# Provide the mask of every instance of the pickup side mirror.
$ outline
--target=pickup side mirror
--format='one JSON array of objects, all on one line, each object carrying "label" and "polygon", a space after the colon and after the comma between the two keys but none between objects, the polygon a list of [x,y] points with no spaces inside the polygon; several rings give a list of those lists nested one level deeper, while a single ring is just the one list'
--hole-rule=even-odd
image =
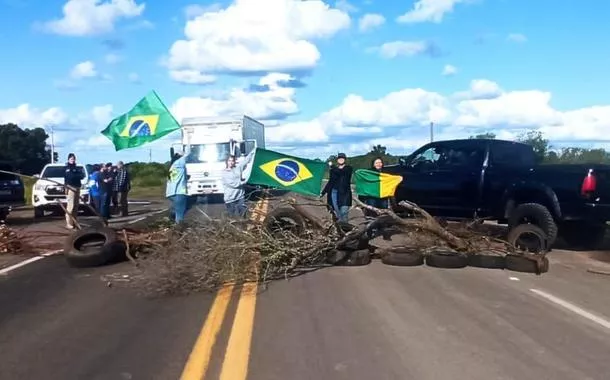
[{"label": "pickup side mirror", "polygon": [[37,179],[39,179],[41,177],[40,174],[34,174],[33,177]]},{"label": "pickup side mirror", "polygon": [[399,159],[399,163],[401,166],[405,166],[407,165],[407,161],[404,157],[400,157]]}]

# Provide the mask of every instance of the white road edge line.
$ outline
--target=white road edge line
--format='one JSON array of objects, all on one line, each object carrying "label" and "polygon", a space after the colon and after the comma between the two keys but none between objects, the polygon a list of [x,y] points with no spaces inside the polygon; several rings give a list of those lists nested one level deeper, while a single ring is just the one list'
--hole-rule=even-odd
[{"label": "white road edge line", "polygon": [[[0,275],[5,275],[14,270],[45,258],[51,256],[61,253],[64,250],[57,250],[45,253],[40,255],[36,256],[30,258],[8,267],[0,269]],[[169,210],[166,208],[149,214],[132,221],[125,223],[128,224],[132,224],[145,219],[151,216]]]},{"label": "white road edge line", "polygon": [[531,288],[530,291],[566,309],[603,327],[610,330],[610,321],[604,318],[589,312],[569,302],[552,295],[540,290]]}]

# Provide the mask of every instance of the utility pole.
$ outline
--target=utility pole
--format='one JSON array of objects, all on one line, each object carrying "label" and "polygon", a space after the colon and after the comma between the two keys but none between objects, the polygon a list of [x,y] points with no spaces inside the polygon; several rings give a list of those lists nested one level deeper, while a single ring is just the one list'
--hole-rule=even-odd
[{"label": "utility pole", "polygon": [[430,142],[433,142],[434,140],[434,123],[432,122],[430,122]]},{"label": "utility pole", "polygon": [[152,163],[152,150],[153,149],[149,148],[149,163]]},{"label": "utility pole", "polygon": [[54,148],[54,130],[53,125],[50,126],[51,136],[51,164],[54,164],[55,146]]}]

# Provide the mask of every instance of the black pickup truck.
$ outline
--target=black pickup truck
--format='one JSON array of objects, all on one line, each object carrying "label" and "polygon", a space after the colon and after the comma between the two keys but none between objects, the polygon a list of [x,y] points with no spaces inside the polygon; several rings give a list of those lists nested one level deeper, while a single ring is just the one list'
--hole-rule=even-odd
[{"label": "black pickup truck", "polygon": [[395,194],[397,201],[407,199],[419,205],[434,216],[452,220],[471,218],[483,218],[509,224],[509,228],[522,223],[532,223],[543,229],[552,245],[559,234],[571,246],[593,249],[600,244],[606,231],[606,222],[610,220],[610,165],[592,164],[568,164],[538,165],[532,147],[521,143],[491,139],[465,139],[429,143],[405,158],[401,158],[399,164],[385,167],[385,172],[402,175],[404,179]]}]

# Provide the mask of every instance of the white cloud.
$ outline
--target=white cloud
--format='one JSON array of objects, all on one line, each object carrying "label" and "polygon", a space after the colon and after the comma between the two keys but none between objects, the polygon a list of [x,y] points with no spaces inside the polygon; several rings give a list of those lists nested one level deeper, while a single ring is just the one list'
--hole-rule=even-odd
[{"label": "white cloud", "polygon": [[467,91],[458,92],[455,96],[461,100],[472,100],[487,99],[496,98],[501,95],[503,91],[497,83],[486,79],[476,79],[471,81],[469,88]]},{"label": "white cloud", "polygon": [[109,64],[115,64],[121,61],[122,59],[122,57],[117,54],[112,53],[108,53],[104,58],[105,62]]},{"label": "white cloud", "polygon": [[507,40],[512,42],[521,43],[527,42],[527,38],[525,35],[517,33],[512,33],[507,36]]},{"label": "white cloud", "polygon": [[180,83],[202,85],[214,83],[216,81],[216,77],[212,75],[207,75],[195,70],[170,70],[170,77],[175,81]]},{"label": "white cloud", "polygon": [[445,76],[452,76],[456,74],[458,70],[455,66],[448,64],[446,65],[445,65],[442,71],[442,75]]},{"label": "white cloud", "polygon": [[137,84],[141,83],[141,79],[139,75],[136,73],[131,73],[128,75],[128,79],[131,83],[135,83]]},{"label": "white cloud", "polygon": [[86,61],[78,63],[74,66],[69,75],[74,79],[92,78],[98,76],[98,73],[95,67],[95,64],[91,61]]},{"label": "white cloud", "polygon": [[43,110],[34,108],[29,104],[22,104],[14,108],[4,109],[0,109],[0,124],[14,123],[23,128],[29,128],[44,127],[54,125],[59,125],[66,122],[68,120],[68,116],[64,111],[57,107],[53,107]]},{"label": "white cloud", "polygon": [[386,20],[384,16],[379,14],[370,13],[362,16],[359,20],[359,30],[362,32],[366,32],[376,28],[384,24]]},{"label": "white cloud", "polygon": [[295,98],[295,88],[282,87],[281,83],[293,79],[290,75],[281,73],[272,73],[258,80],[258,86],[265,89],[260,91],[249,91],[242,89],[234,89],[219,97],[183,97],[178,99],[171,108],[173,114],[179,120],[185,117],[208,116],[222,116],[238,114],[246,114],[257,119],[266,120],[278,119],[298,112],[298,107]]},{"label": "white cloud", "polygon": [[256,72],[287,71],[314,68],[320,58],[320,53],[313,41],[331,37],[341,30],[348,28],[350,24],[350,18],[347,13],[331,7],[319,0],[304,1],[294,0],[266,0],[264,8],[258,2],[249,0],[236,0],[233,4],[224,9],[206,12],[187,22],[184,31],[186,38],[174,42],[170,49],[167,61],[170,70],[192,70],[205,74],[217,72]]},{"label": "white cloud", "polygon": [[139,4],[134,0],[113,0],[109,1],[95,0],[68,0],[63,7],[63,18],[49,21],[44,24],[43,28],[49,32],[61,35],[74,36],[85,36],[106,34],[113,31],[116,22],[121,19],[127,19],[139,16],[143,13],[145,6],[143,3]]},{"label": "white cloud", "polygon": [[214,12],[218,11],[222,8],[222,4],[216,3],[208,6],[197,4],[193,4],[187,5],[184,9],[184,13],[186,18],[191,19],[199,16],[207,12]]},{"label": "white cloud", "polygon": [[402,56],[414,56],[424,54],[430,51],[430,43],[423,41],[393,41],[391,42],[387,42],[383,44],[377,49],[382,57],[388,59],[396,58]]},{"label": "white cloud", "polygon": [[354,13],[359,11],[359,9],[355,6],[346,0],[337,0],[335,3],[335,7],[340,10],[347,13]]},{"label": "white cloud", "polygon": [[398,17],[397,21],[401,23],[419,23],[426,22],[441,23],[445,14],[452,12],[456,4],[464,2],[466,0],[419,0],[414,4],[413,9]]}]

